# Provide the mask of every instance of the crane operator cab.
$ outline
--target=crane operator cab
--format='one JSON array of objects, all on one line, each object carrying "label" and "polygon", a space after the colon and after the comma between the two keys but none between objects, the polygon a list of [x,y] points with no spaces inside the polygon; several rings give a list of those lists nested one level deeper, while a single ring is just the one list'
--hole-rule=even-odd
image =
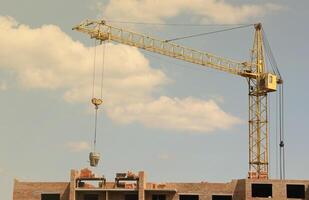
[{"label": "crane operator cab", "polygon": [[260,82],[260,87],[263,91],[268,92],[273,92],[277,90],[277,81],[278,83],[277,76],[275,75],[270,73],[266,73],[262,75]]}]

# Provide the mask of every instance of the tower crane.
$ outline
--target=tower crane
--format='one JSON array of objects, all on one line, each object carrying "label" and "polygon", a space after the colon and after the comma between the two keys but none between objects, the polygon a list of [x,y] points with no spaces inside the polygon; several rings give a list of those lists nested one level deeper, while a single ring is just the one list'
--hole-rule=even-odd
[{"label": "tower crane", "polygon": [[251,51],[251,60],[246,62],[240,62],[225,58],[177,44],[167,40],[163,40],[136,32],[117,27],[109,24],[104,20],[87,20],[72,28],[74,30],[88,34],[90,37],[100,41],[111,41],[135,47],[170,57],[199,65],[203,67],[207,67],[243,77],[247,79],[249,92],[249,144],[249,167],[248,178],[253,179],[269,179],[269,151],[268,153],[269,141],[268,112],[268,93],[277,91],[277,85],[283,83],[282,79],[279,73],[267,71],[264,53],[262,27],[261,23],[255,24],[255,31],[253,47]]}]

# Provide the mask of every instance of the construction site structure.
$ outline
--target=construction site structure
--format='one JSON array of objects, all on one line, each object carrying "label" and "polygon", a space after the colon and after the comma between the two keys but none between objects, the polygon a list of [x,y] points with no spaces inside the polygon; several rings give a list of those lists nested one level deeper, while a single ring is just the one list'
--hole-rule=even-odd
[{"label": "construction site structure", "polygon": [[253,47],[251,51],[251,61],[240,62],[213,55],[207,52],[204,52],[176,44],[168,40],[163,40],[107,24],[105,20],[86,20],[72,29],[88,34],[90,37],[102,42],[107,41],[111,41],[135,47],[163,55],[214,69],[232,74],[241,76],[247,78],[249,93],[249,168],[248,177],[251,179],[269,179],[269,136],[268,113],[268,93],[273,92],[277,90],[277,84],[282,84],[282,79],[278,70],[274,72],[267,71],[266,67],[262,27],[261,23],[255,24],[255,31]]},{"label": "construction site structure", "polygon": [[137,175],[131,172],[123,173],[117,173],[114,181],[108,182],[104,176],[97,176],[87,169],[80,170],[82,171],[71,170],[70,181],[66,182],[26,182],[15,180],[13,196],[13,200],[252,200],[271,199],[275,200],[294,199],[298,199],[309,200],[309,180],[285,180],[241,179],[235,180],[225,183],[212,183],[208,182],[190,183],[159,183],[147,182],[146,176],[145,172],[141,171]]}]

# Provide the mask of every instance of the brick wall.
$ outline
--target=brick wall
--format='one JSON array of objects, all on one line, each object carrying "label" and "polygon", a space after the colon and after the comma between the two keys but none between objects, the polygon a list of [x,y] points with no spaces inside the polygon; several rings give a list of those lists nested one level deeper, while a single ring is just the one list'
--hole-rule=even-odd
[{"label": "brick wall", "polygon": [[177,193],[173,196],[172,200],[177,200],[179,199],[179,195],[184,194],[182,195],[189,194],[194,194],[199,195],[199,200],[210,200],[212,199],[212,195],[233,195],[237,196],[237,200],[244,200],[245,198],[244,192],[245,190],[245,184],[244,180],[234,180],[228,183],[206,183],[208,182],[202,183],[167,183],[166,186],[167,188],[176,189]]},{"label": "brick wall", "polygon": [[[253,180],[247,179],[246,182],[246,199],[249,200],[257,199],[262,200],[264,199],[281,200],[287,199],[287,193],[286,188],[287,184],[291,184],[304,185],[305,187],[305,200],[309,200],[309,181],[307,180]],[[252,189],[251,185],[254,184],[271,184],[272,186],[272,198],[253,198],[252,195]]]},{"label": "brick wall", "polygon": [[59,193],[61,197],[61,200],[69,200],[69,183],[63,182],[22,182],[15,180],[14,185],[13,200],[41,200],[41,194],[44,193]]},{"label": "brick wall", "polygon": [[[192,194],[199,195],[199,200],[211,200],[213,195],[232,195],[234,200],[239,200],[270,199],[268,198],[252,198],[252,184],[271,184],[272,192],[272,200],[280,200],[287,199],[287,193],[286,188],[287,184],[304,185],[305,189],[305,199],[309,200],[309,180],[256,180],[244,179],[236,180],[226,183],[210,183],[206,182],[196,183],[166,183],[162,184],[152,183],[146,183],[145,173],[139,173],[140,181],[138,185],[139,191],[128,189],[124,189],[116,188],[114,182],[108,182],[104,189],[109,190],[108,195],[108,200],[124,200],[124,195],[132,193],[139,194],[139,200],[151,200],[153,194],[166,194],[166,200],[179,200],[179,195]],[[75,192],[75,180],[78,174],[77,171],[71,171],[71,178],[70,182],[25,182],[15,181],[14,185],[13,200],[41,200],[41,193],[59,193],[61,197],[61,200],[84,200],[85,194],[99,194],[99,200],[106,200],[106,191],[95,190],[79,191]]]}]

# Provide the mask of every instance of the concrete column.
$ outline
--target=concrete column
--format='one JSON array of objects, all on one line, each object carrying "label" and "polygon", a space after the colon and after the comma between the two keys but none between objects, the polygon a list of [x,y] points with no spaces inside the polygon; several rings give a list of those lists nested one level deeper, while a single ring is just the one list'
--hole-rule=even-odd
[{"label": "concrete column", "polygon": [[109,200],[109,194],[107,190],[106,192],[105,195],[106,193],[105,200]]},{"label": "concrete column", "polygon": [[71,170],[70,179],[70,187],[69,200],[75,200],[75,193],[76,183],[76,179],[78,176],[78,171],[76,170]]},{"label": "concrete column", "polygon": [[145,200],[145,196],[146,182],[146,176],[144,171],[140,171],[138,174],[139,178],[138,185],[138,200]]}]

